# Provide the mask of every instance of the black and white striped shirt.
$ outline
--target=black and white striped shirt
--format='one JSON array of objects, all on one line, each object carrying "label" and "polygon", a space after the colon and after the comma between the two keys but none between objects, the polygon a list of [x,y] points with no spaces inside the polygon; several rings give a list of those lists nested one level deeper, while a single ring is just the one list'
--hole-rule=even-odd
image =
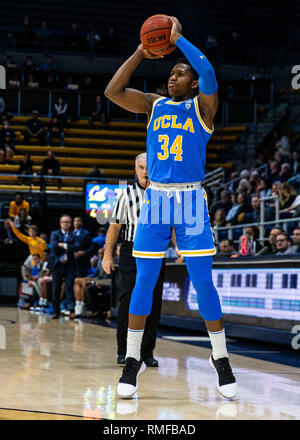
[{"label": "black and white striped shirt", "polygon": [[122,233],[123,240],[133,242],[135,236],[138,219],[140,214],[140,210],[143,202],[145,189],[137,182],[123,190],[117,200],[114,207],[110,223],[116,223],[123,224],[124,226]]}]

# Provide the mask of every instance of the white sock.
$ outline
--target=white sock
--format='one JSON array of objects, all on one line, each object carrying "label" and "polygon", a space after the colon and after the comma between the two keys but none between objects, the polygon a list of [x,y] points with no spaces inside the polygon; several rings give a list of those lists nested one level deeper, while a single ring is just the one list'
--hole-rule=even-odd
[{"label": "white sock", "polygon": [[128,328],[127,339],[127,345],[126,358],[130,357],[134,358],[138,361],[140,361],[140,356],[141,346],[144,330],[145,329],[139,330],[133,330]]},{"label": "white sock", "polygon": [[208,332],[210,339],[212,347],[213,360],[214,359],[215,360],[219,359],[223,357],[228,357],[228,354],[226,346],[225,329],[222,330],[218,332]]}]

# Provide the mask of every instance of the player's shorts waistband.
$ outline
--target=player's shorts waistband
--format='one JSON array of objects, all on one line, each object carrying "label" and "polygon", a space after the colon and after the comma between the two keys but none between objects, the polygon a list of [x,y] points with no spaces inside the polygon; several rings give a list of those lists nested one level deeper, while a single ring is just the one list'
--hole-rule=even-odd
[{"label": "player's shorts waistband", "polygon": [[151,181],[149,187],[152,189],[163,191],[189,191],[197,189],[202,187],[201,182],[201,181],[197,182],[185,183],[168,183],[170,184]]}]

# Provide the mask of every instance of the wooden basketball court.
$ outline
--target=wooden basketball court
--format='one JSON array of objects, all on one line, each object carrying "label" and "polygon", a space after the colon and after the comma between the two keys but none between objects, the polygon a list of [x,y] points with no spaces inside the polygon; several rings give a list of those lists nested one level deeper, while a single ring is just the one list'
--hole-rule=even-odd
[{"label": "wooden basketball court", "polygon": [[49,316],[1,306],[0,311],[1,338],[0,411],[0,420],[18,420],[22,419],[39,420],[73,420],[78,419],[141,420],[239,420],[300,419],[300,370],[292,367],[233,354],[229,355],[238,384],[238,397],[233,401],[227,401],[218,393],[215,383],[216,378],[207,363],[211,350],[164,339],[158,339],[155,354],[159,362],[159,368],[149,368],[139,377],[139,391],[132,400],[120,400],[116,394],[116,387],[122,368],[116,364],[116,330],[111,328],[80,321],[71,321],[66,318],[51,320]]}]

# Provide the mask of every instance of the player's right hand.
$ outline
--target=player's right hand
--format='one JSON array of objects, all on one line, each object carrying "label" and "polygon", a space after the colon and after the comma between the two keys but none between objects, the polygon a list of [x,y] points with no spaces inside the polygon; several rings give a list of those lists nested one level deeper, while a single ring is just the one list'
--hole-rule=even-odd
[{"label": "player's right hand", "polygon": [[104,254],[104,256],[102,262],[102,267],[104,271],[108,274],[112,274],[110,273],[115,270],[113,259],[112,257]]},{"label": "player's right hand", "polygon": [[138,46],[137,50],[142,53],[144,58],[153,59],[160,59],[165,57],[162,55],[154,55],[147,51],[143,45],[142,43]]}]

